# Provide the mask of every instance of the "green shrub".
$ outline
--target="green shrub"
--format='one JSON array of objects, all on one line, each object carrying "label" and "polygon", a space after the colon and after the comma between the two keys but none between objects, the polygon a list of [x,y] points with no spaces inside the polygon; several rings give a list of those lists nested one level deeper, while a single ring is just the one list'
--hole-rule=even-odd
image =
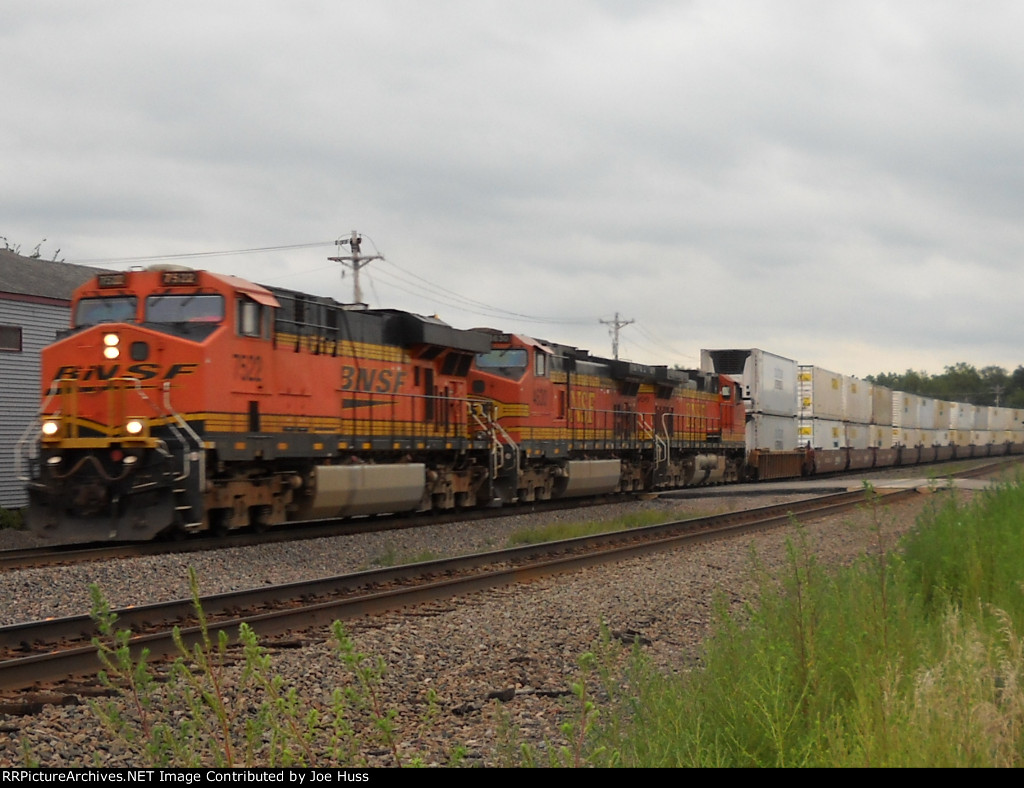
[{"label": "green shrub", "polygon": [[15,529],[20,529],[24,528],[23,510],[11,510],[0,508],[0,529],[10,528]]}]

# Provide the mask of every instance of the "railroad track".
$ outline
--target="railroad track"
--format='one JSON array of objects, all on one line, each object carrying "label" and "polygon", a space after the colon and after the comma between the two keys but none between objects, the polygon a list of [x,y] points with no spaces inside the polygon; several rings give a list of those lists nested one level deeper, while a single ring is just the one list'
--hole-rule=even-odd
[{"label": "railroad track", "polygon": [[533,503],[516,508],[480,509],[443,515],[424,514],[380,516],[341,520],[327,520],[293,524],[260,532],[244,530],[216,536],[196,535],[182,539],[110,544],[90,544],[68,543],[27,548],[0,550],[0,571],[46,566],[65,565],[95,561],[184,553],[190,553],[275,543],[413,528],[530,513],[554,512],[561,509],[595,507],[627,498],[617,498],[605,497],[583,500],[574,499]]},{"label": "railroad track", "polygon": [[[795,518],[806,521],[866,504],[865,492],[858,490],[783,504],[605,534],[296,583],[202,597],[199,601],[206,618],[206,631],[215,641],[223,631],[232,642],[241,623],[248,623],[262,638],[317,629],[333,622],[421,604],[639,556],[791,523]],[[8,697],[32,687],[41,692],[48,685],[66,684],[94,676],[101,666],[92,639],[98,634],[95,622],[87,615],[0,627],[0,688]],[[117,610],[117,628],[132,631],[130,646],[136,655],[146,648],[153,658],[177,655],[174,627],[186,645],[196,644],[203,636],[191,599]],[[916,489],[879,491],[879,501],[888,503],[919,495]],[[0,707],[15,714],[19,700]]]},{"label": "railroad track", "polygon": [[[584,500],[577,499],[533,503],[526,507],[472,510],[454,515],[424,515],[382,516],[352,520],[325,521],[291,525],[258,533],[243,531],[217,536],[198,536],[177,540],[108,544],[65,544],[19,549],[0,550],[0,571],[42,566],[65,565],[94,561],[205,551],[308,539],[428,526],[468,520],[480,520],[517,514],[555,511],[566,508],[578,509],[623,500],[619,497]],[[1002,468],[1020,464],[1021,457],[983,463],[948,475],[960,478],[992,474]],[[759,494],[772,491],[766,484],[753,485]],[[700,488],[686,488],[687,495],[699,492]],[[910,472],[923,466],[909,466],[906,470]],[[667,491],[667,496],[680,491]]]}]

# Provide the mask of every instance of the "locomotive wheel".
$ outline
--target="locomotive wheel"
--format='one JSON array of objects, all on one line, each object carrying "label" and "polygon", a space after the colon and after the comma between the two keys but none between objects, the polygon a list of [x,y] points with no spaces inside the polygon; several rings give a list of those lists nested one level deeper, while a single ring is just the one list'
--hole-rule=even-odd
[{"label": "locomotive wheel", "polygon": [[251,526],[256,533],[264,533],[271,526],[272,507],[265,505],[251,506],[249,513]]},{"label": "locomotive wheel", "polygon": [[217,537],[224,537],[230,530],[230,525],[232,517],[232,510],[225,508],[218,508],[209,510],[210,533]]}]

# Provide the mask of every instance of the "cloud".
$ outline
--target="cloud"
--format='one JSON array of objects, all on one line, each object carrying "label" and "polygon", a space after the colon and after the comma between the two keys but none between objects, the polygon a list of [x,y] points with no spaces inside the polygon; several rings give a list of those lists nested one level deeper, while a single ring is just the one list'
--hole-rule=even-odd
[{"label": "cloud", "polygon": [[[8,188],[0,196],[1,233],[30,247],[42,237],[56,239],[68,260],[243,248],[324,241],[361,229],[397,267],[369,266],[364,289],[380,305],[440,313],[459,326],[493,323],[609,353],[607,318],[635,319],[621,334],[621,349],[649,363],[691,363],[703,346],[758,345],[798,360],[856,374],[965,362],[1017,366],[1022,339],[1015,319],[1021,212],[1022,112],[1018,96],[1024,56],[1015,39],[1024,7],[995,1],[981,14],[958,3],[680,2],[342,2],[122,3],[16,0],[7,5],[0,39],[11,73],[0,89],[7,116],[0,132]],[[324,248],[207,260],[223,270],[347,299],[351,292]]]}]

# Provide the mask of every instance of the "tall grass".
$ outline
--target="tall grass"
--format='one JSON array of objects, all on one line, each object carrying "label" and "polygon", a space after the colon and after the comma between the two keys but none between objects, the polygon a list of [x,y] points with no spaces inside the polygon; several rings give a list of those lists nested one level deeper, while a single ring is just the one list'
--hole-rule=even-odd
[{"label": "tall grass", "polygon": [[854,567],[826,572],[799,536],[790,543],[784,574],[776,577],[761,569],[760,600],[737,615],[719,604],[715,634],[706,643],[699,668],[669,676],[653,668],[637,650],[622,670],[605,672],[604,704],[587,742],[587,761],[596,765],[675,767],[684,766],[795,767],[1020,766],[1024,744],[1024,651],[1022,647],[1024,556],[1024,491],[1019,485],[1003,487],[964,506],[953,498],[923,519],[897,552],[884,542],[883,512],[869,489],[869,502],[875,513],[875,545]]}]

